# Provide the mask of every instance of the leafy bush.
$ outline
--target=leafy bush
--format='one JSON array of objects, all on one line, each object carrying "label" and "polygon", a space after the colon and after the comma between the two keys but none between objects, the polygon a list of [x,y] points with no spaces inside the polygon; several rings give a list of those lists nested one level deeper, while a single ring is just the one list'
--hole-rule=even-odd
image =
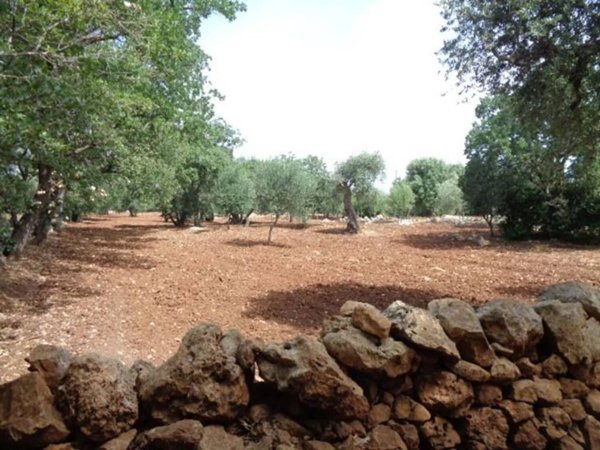
[{"label": "leafy bush", "polygon": [[415,203],[415,196],[408,181],[396,180],[391,187],[387,200],[387,211],[391,216],[399,217],[408,216],[413,208]]},{"label": "leafy bush", "polygon": [[435,214],[440,215],[448,214],[455,215],[464,213],[464,201],[463,194],[458,184],[458,179],[455,177],[445,181],[438,186],[437,191],[437,195],[434,204],[434,210]]}]

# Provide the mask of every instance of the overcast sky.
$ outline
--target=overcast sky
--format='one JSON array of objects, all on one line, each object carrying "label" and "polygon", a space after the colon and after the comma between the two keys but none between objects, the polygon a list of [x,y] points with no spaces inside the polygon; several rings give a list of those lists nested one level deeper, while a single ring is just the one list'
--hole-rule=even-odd
[{"label": "overcast sky", "polygon": [[431,0],[246,0],[248,10],[231,23],[219,17],[210,18],[205,23],[200,45],[212,58],[209,80],[227,98],[217,105],[217,113],[241,132],[246,143],[235,152],[236,156],[268,157],[290,152],[300,156],[314,154],[323,157],[331,168],[339,161],[363,151],[380,151],[386,162],[386,181],[379,185],[387,188],[396,175],[403,176],[408,161],[422,157],[437,157],[449,162],[463,162],[464,139],[474,120],[474,101],[465,103],[452,82],[446,80],[435,53],[442,46],[441,23],[438,9]]}]

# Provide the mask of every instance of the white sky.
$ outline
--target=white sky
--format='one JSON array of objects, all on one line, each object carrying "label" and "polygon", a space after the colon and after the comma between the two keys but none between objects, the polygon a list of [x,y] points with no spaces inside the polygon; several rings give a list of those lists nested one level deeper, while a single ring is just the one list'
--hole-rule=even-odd
[{"label": "white sky", "polygon": [[231,23],[220,17],[209,18],[204,25],[200,46],[212,57],[209,80],[227,98],[215,107],[218,114],[240,131],[246,143],[235,152],[236,156],[270,157],[285,153],[301,156],[313,154],[323,157],[332,169],[337,162],[362,151],[380,151],[386,162],[386,180],[379,186],[387,188],[396,175],[403,176],[408,161],[421,157],[437,157],[449,162],[463,162],[464,139],[474,120],[474,100],[466,103],[458,95],[453,83],[446,80],[435,53],[443,45],[440,30],[442,21],[433,0],[246,0],[248,10]]}]

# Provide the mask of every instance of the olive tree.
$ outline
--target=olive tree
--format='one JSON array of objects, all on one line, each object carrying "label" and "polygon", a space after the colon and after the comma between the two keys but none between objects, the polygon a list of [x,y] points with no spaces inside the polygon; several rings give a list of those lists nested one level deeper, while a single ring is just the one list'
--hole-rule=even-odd
[{"label": "olive tree", "polygon": [[271,243],[273,229],[282,215],[287,213],[293,216],[305,217],[307,212],[313,187],[310,176],[303,166],[300,161],[287,156],[283,156],[260,163],[256,169],[256,195],[257,207],[260,212],[274,214],[274,219],[269,229],[267,242]]},{"label": "olive tree", "polygon": [[351,233],[357,233],[359,229],[357,216],[352,203],[353,194],[357,194],[368,191],[372,188],[374,183],[384,175],[385,165],[383,158],[379,153],[363,153],[350,157],[345,161],[338,164],[336,169],[335,174],[339,189],[343,192],[343,199],[344,209],[348,222],[347,227],[347,231]]}]

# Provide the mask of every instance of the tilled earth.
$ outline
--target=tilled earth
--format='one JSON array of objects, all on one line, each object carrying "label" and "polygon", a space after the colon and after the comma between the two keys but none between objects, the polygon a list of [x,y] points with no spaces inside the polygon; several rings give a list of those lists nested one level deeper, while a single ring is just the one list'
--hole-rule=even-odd
[{"label": "tilled earth", "polygon": [[158,214],[144,214],[134,218],[122,214],[91,217],[79,224],[70,224],[41,247],[30,247],[23,258],[0,272],[0,383],[26,370],[24,358],[32,347],[42,342],[63,345],[78,353],[93,352],[114,356],[128,363],[141,358],[160,364],[178,347],[182,335],[194,324],[210,321],[219,323],[223,328],[237,328],[247,335],[275,340],[288,338],[300,332],[314,334],[324,318],[335,313],[346,300],[362,300],[383,307],[398,298],[419,306],[434,298],[456,297],[477,305],[494,298],[509,297],[532,301],[545,285],[568,280],[580,280],[600,285],[600,249],[552,242],[530,242],[510,243],[495,239],[485,248],[464,237],[487,236],[485,227],[463,227],[425,222],[403,227],[397,223],[367,223],[359,235],[347,235],[341,222],[311,221],[307,227],[284,223],[273,231],[273,245],[265,245],[269,225],[266,218],[247,227],[210,223],[205,231],[179,230],[161,220]]}]

